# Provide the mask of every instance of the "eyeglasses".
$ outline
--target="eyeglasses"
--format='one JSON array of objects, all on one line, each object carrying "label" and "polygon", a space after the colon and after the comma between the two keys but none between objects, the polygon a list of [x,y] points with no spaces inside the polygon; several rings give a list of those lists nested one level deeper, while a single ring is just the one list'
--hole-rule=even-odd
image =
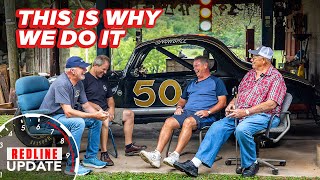
[{"label": "eyeglasses", "polygon": [[254,61],[258,59],[263,59],[263,57],[259,56],[253,56],[252,59]]}]

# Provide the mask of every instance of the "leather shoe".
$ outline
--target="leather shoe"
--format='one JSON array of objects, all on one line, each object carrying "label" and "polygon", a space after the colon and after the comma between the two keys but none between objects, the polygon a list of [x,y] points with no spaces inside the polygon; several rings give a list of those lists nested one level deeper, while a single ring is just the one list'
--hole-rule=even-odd
[{"label": "leather shoe", "polygon": [[195,166],[192,161],[188,160],[185,162],[181,163],[176,161],[173,165],[176,169],[182,171],[180,172],[184,172],[188,175],[193,177],[197,177],[198,175],[198,167]]},{"label": "leather shoe", "polygon": [[132,146],[130,148],[126,148],[125,151],[125,156],[133,156],[140,152],[142,150],[148,149],[147,148],[147,146],[145,145],[140,146],[135,144],[136,143],[132,143]]},{"label": "leather shoe", "polygon": [[242,176],[245,177],[252,177],[256,175],[259,170],[259,163],[253,163],[252,165],[247,168],[246,167],[242,173]]},{"label": "leather shoe", "polygon": [[104,162],[107,162],[107,166],[113,166],[114,164],[114,163],[111,159],[108,153],[109,152],[101,152],[101,155],[100,160]]}]

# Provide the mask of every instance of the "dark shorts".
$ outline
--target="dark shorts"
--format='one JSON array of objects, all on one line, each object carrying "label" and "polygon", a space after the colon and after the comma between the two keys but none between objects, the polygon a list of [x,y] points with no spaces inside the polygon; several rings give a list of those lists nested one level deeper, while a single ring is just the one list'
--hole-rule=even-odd
[{"label": "dark shorts", "polygon": [[173,115],[172,117],[176,119],[179,123],[181,128],[186,118],[191,117],[192,117],[196,120],[197,124],[197,128],[199,131],[202,127],[206,126],[210,126],[212,123],[216,121],[216,118],[212,115],[208,116],[210,117],[201,118],[198,116],[197,116],[193,114],[197,111],[192,111],[184,110],[184,112],[180,115]]}]

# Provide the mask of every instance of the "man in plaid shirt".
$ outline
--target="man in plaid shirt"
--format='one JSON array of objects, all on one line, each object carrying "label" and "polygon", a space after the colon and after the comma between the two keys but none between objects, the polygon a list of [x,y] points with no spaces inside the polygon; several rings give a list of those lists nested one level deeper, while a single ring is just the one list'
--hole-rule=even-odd
[{"label": "man in plaid shirt", "polygon": [[[267,128],[269,120],[272,114],[277,114],[272,123],[272,127],[278,126],[280,121],[279,114],[281,110],[281,106],[286,93],[286,86],[283,78],[277,69],[273,67],[271,63],[273,52],[271,48],[263,46],[255,50],[248,50],[254,56],[251,60],[253,69],[247,73],[240,83],[237,101],[234,99],[230,102],[226,109],[226,117],[212,124],[200,146],[194,158],[183,163],[177,162],[173,164],[175,168],[188,174],[188,175],[196,177],[198,174],[198,167],[202,164],[211,168],[218,153],[221,147],[233,132],[235,135],[240,147],[242,174],[245,177],[253,176],[258,172],[259,168],[256,155],[256,146],[253,135],[258,132]],[[235,127],[235,118],[239,119],[239,124]]]}]

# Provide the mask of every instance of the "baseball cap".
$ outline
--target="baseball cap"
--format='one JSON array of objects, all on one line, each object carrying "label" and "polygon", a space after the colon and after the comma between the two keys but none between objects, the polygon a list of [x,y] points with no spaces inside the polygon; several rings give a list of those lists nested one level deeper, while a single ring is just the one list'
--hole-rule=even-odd
[{"label": "baseball cap", "polygon": [[259,48],[255,50],[251,50],[251,49],[248,51],[250,54],[257,55],[264,57],[270,60],[271,60],[273,55],[273,51],[270,47],[263,46],[259,47]]},{"label": "baseball cap", "polygon": [[77,56],[73,56],[69,58],[66,63],[66,68],[78,67],[85,68],[89,66],[90,64],[85,62],[83,59]]}]

